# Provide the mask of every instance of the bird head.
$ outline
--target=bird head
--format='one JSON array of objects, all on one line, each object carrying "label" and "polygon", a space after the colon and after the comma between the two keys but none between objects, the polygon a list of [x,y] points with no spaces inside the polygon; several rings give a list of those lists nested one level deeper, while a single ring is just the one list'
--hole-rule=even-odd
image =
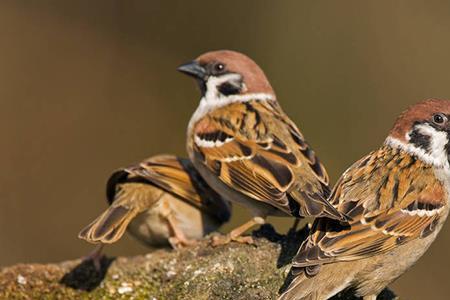
[{"label": "bird head", "polygon": [[208,102],[215,102],[226,101],[230,98],[251,97],[256,95],[255,99],[260,97],[276,99],[273,89],[261,68],[251,59],[244,54],[228,50],[220,50],[218,51],[212,51],[201,55],[194,60],[178,67],[178,71],[193,77],[197,80],[203,98],[207,99]]},{"label": "bird head", "polygon": [[429,164],[440,167],[449,167],[450,153],[450,100],[429,99],[418,103],[410,107],[399,116],[386,141],[387,144],[399,147]]}]

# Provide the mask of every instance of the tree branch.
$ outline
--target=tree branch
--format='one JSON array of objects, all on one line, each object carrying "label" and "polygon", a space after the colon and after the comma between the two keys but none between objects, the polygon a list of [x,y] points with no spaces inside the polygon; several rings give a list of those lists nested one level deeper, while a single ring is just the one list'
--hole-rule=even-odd
[{"label": "tree branch", "polygon": [[[209,245],[208,241],[202,241],[196,246],[178,251],[166,250],[158,250],[143,256],[111,258],[102,258],[102,270],[98,273],[91,262],[69,261],[53,264],[20,264],[0,269],[0,299],[81,299],[199,299],[276,299],[280,288],[284,285],[289,269],[289,262],[297,250],[299,241],[303,240],[306,233],[302,231],[284,236],[278,235],[271,226],[266,225],[255,234],[255,245],[245,245],[234,243],[225,246],[214,248]],[[387,289],[379,299],[391,300],[396,297]],[[357,299],[348,293],[333,299]]]}]

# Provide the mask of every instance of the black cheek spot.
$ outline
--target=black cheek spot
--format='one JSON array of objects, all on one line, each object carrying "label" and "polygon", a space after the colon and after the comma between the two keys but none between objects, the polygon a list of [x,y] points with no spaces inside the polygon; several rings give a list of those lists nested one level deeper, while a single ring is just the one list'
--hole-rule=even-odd
[{"label": "black cheek spot", "polygon": [[235,94],[239,94],[241,91],[241,87],[240,85],[238,86],[234,84],[227,82],[225,82],[218,87],[218,91],[222,94],[226,96]]},{"label": "black cheek spot", "polygon": [[410,138],[410,143],[414,144],[417,147],[422,149],[426,151],[429,151],[430,147],[430,136],[424,135],[420,133],[417,129],[415,129],[409,134]]}]

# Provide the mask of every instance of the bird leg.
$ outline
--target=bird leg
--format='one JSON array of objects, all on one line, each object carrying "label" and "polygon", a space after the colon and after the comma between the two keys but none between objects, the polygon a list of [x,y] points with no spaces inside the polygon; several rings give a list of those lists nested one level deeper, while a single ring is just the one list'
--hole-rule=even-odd
[{"label": "bird leg", "polygon": [[234,229],[228,234],[224,236],[214,236],[212,239],[212,245],[215,246],[224,245],[229,243],[233,241],[240,243],[253,244],[254,242],[252,236],[240,236],[244,233],[249,229],[257,225],[263,225],[265,222],[265,218],[259,217],[253,217],[252,219],[238,227]]},{"label": "bird leg", "polygon": [[166,218],[170,228],[173,234],[173,236],[169,237],[169,242],[174,249],[177,249],[190,246],[197,244],[198,243],[194,240],[187,239],[184,233],[180,230],[175,219],[172,214],[168,214]]},{"label": "bird leg", "polygon": [[297,230],[298,224],[300,223],[300,219],[298,218],[295,219],[293,224],[289,230],[289,232],[294,232],[294,234]]},{"label": "bird leg", "polygon": [[96,271],[100,272],[101,268],[101,260],[103,256],[102,252],[103,250],[104,244],[98,244],[94,249],[94,250],[87,255],[82,258],[82,260],[83,262],[88,261],[92,261],[93,264],[96,270]]}]

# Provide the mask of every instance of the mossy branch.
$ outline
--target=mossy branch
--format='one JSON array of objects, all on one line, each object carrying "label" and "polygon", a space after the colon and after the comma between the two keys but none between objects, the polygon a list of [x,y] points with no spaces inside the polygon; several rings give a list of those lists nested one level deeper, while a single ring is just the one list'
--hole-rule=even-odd
[{"label": "mossy branch", "polygon": [[[272,227],[265,226],[255,234],[255,245],[245,245],[234,243],[213,249],[206,240],[196,246],[178,251],[158,250],[143,256],[112,258],[103,258],[101,272],[97,272],[91,262],[69,261],[53,264],[20,264],[0,269],[0,299],[164,299],[276,299],[280,288],[284,285],[290,268],[289,262],[298,248],[298,242],[304,238],[305,232],[290,233],[287,237],[276,234]],[[386,290],[379,299],[395,299],[394,295]],[[357,299],[350,294],[337,296],[336,299]]]}]

